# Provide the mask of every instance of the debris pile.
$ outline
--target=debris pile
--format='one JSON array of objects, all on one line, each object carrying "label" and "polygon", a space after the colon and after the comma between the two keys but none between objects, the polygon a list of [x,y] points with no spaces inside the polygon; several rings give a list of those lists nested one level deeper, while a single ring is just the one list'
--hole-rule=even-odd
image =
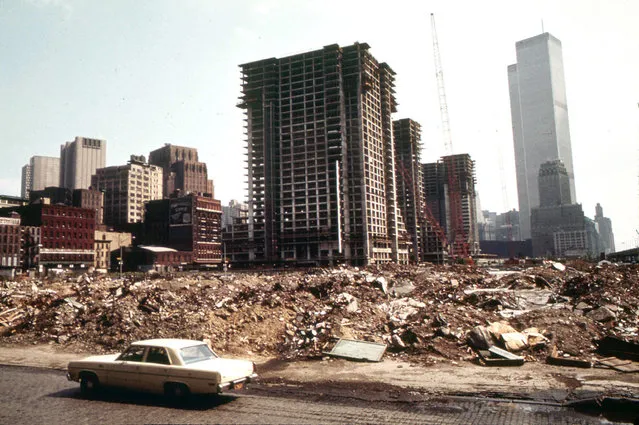
[{"label": "debris pile", "polygon": [[442,359],[459,360],[475,358],[473,349],[496,352],[502,349],[520,355],[528,361],[543,361],[548,357],[591,360],[597,348],[595,341],[608,335],[636,342],[639,325],[639,267],[612,264],[568,266],[551,263],[535,267],[515,270],[490,270],[463,265],[449,266],[374,266],[363,268],[316,268],[303,271],[279,271],[198,273],[190,272],[164,276],[133,274],[122,277],[100,275],[60,276],[51,280],[30,278],[0,282],[0,343],[54,343],[72,349],[90,352],[114,352],[134,340],[163,337],[208,339],[218,352],[237,354],[258,354],[289,359],[323,355],[340,338],[388,344],[389,355],[404,356],[426,363]]}]

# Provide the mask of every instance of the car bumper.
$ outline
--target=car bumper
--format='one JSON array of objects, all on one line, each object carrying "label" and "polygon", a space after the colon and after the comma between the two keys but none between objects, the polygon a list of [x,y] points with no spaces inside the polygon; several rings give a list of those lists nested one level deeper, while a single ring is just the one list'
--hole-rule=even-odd
[{"label": "car bumper", "polygon": [[219,393],[230,390],[239,390],[245,388],[246,384],[257,381],[258,375],[254,373],[249,376],[220,384],[218,384],[217,388],[217,392]]}]

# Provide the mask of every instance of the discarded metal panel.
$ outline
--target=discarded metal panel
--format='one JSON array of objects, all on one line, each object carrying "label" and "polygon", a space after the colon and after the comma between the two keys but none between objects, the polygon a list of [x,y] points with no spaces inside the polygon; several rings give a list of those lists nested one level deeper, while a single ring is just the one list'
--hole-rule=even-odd
[{"label": "discarded metal panel", "polygon": [[592,368],[592,363],[588,361],[574,358],[566,358],[555,356],[547,356],[547,363],[552,365],[561,366],[583,368]]},{"label": "discarded metal panel", "polygon": [[489,347],[488,351],[498,356],[511,360],[520,360],[523,362],[524,358],[497,347],[493,346]]},{"label": "discarded metal panel", "polygon": [[324,353],[330,356],[344,358],[352,360],[366,361],[379,362],[381,359],[388,345],[384,344],[356,340],[340,339],[329,353]]},{"label": "discarded metal panel", "polygon": [[518,359],[508,359],[501,356],[493,353],[487,350],[479,350],[478,352],[483,362],[486,366],[521,366],[524,362],[524,358],[519,356],[514,356]]}]

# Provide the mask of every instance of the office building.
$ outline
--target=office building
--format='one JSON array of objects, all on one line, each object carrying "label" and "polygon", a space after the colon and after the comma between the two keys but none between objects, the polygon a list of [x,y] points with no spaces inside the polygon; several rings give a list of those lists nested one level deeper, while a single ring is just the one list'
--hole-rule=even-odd
[{"label": "office building", "polygon": [[60,186],[71,190],[78,189],[88,189],[91,185],[91,179],[97,168],[104,168],[106,164],[106,141],[104,140],[76,137],[73,142],[67,142],[61,146],[60,157],[60,172],[59,183],[53,186]]},{"label": "office building", "polygon": [[527,238],[531,237],[531,224],[530,217],[531,209],[540,206],[538,178],[541,164],[547,161],[559,159],[564,163],[569,181],[570,190],[569,203],[574,205],[576,197],[573,166],[561,42],[547,32],[537,36],[516,42],[517,63],[509,66],[508,71],[518,194],[522,237]]},{"label": "office building", "polygon": [[165,144],[162,148],[150,152],[149,159],[149,164],[155,165],[161,167],[163,171],[163,197],[183,196],[190,193],[212,197],[214,196],[214,189],[212,180],[208,179],[207,167],[205,163],[199,162],[197,149],[169,144]]},{"label": "office building", "polygon": [[28,199],[30,191],[35,190],[41,190],[51,186],[58,186],[60,177],[60,158],[55,157],[37,156],[32,156],[29,161],[22,169],[22,179],[21,196]]},{"label": "office building", "polygon": [[596,212],[595,217],[595,221],[597,225],[599,234],[601,238],[602,248],[603,252],[607,254],[615,252],[615,247],[614,236],[612,228],[611,219],[604,216],[603,213],[603,209],[599,203],[597,203],[595,208]]},{"label": "office building", "polygon": [[330,45],[318,50],[281,58],[270,58],[241,65],[242,93],[238,106],[244,110],[246,121],[248,192],[249,205],[247,255],[251,262],[333,263],[341,260],[355,265],[383,262],[407,262],[410,237],[406,232],[397,202],[392,116],[396,109],[394,90],[394,72],[387,64],[378,62],[369,51],[370,47],[363,42],[344,47]]},{"label": "office building", "polygon": [[144,156],[138,156],[132,155],[127,165],[106,167],[97,169],[90,185],[96,190],[104,192],[104,223],[109,226],[114,226],[120,229],[124,228],[128,224],[142,222],[144,217],[144,204],[149,201],[162,198],[162,187],[163,173],[160,167],[146,163]]}]

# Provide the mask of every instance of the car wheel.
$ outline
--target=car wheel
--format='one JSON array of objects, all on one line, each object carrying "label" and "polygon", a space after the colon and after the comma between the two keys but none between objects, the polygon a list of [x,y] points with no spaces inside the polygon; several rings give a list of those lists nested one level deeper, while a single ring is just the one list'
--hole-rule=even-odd
[{"label": "car wheel", "polygon": [[165,386],[165,393],[170,400],[171,401],[177,403],[182,403],[188,399],[190,392],[187,386],[183,384],[177,383],[167,383]]},{"label": "car wheel", "polygon": [[80,382],[80,386],[81,392],[84,396],[91,396],[96,393],[99,386],[99,381],[96,375],[90,374],[86,374],[81,376]]}]

